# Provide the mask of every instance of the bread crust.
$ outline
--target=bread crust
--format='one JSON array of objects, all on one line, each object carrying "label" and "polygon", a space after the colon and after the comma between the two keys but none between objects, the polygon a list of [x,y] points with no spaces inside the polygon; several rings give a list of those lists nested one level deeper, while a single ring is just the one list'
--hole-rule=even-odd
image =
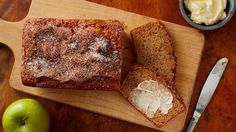
[{"label": "bread crust", "polygon": [[42,18],[37,18],[35,19],[30,19],[25,22],[23,30],[22,43],[22,65],[21,78],[24,85],[41,87],[60,88],[85,89],[112,90],[119,91],[121,76],[121,66],[123,61],[122,56],[122,50],[124,30],[124,25],[120,22],[116,20],[106,20],[64,19]]}]

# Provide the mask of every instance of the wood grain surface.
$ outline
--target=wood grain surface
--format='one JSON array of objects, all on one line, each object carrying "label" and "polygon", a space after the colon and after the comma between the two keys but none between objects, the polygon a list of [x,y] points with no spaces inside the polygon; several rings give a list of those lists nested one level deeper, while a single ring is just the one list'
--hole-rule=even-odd
[{"label": "wood grain surface", "polygon": [[[197,124],[195,131],[203,132],[206,131],[236,131],[236,107],[235,103],[236,99],[236,90],[234,85],[236,80],[236,35],[236,16],[235,14],[231,21],[227,25],[220,29],[213,31],[204,31],[206,39],[205,49],[203,55],[195,87],[187,123],[190,119],[202,86],[210,70],[216,61],[218,59],[222,57],[228,57],[230,62],[212,100]],[[38,98],[21,93],[14,90],[10,87],[8,81],[14,59],[10,51],[5,47],[1,45],[0,52],[0,118],[4,110],[9,104],[11,102],[19,98],[29,97],[36,99],[42,103],[49,112],[52,120],[51,131],[103,131],[154,131],[154,130],[122,121],[86,111],[61,104]],[[149,16],[184,25],[188,25],[181,16],[178,6],[178,0],[147,0],[145,1],[129,0],[124,1],[120,0],[92,0],[94,2],[129,11]],[[30,1],[25,0],[0,0],[0,16],[4,19],[12,21],[16,21],[24,17],[27,13],[28,8],[30,4]],[[0,126],[0,131],[2,131],[2,126]],[[0,34],[4,31],[0,31]]]},{"label": "wood grain surface", "polygon": [[[14,64],[9,82],[11,87],[22,92],[23,92],[73,106],[109,116],[118,119],[134,123],[156,129],[158,129],[153,123],[149,121],[126,101],[118,92],[110,91],[100,91],[78,90],[59,89],[39,88],[31,87],[23,85],[20,78],[21,66],[21,49],[22,27],[26,20],[30,18],[50,17],[57,18],[79,18],[108,19],[116,19],[124,22],[126,26],[125,31],[125,40],[123,54],[124,61],[122,67],[122,74],[124,78],[135,59],[131,43],[130,31],[135,28],[151,21],[155,21],[156,19],[120,10],[85,1],[62,0],[56,6],[55,4],[56,0],[33,0],[29,12],[26,18],[19,22],[10,23],[8,22],[0,21],[0,29],[5,30],[0,37],[0,41],[7,45],[12,51],[15,59]],[[175,80],[176,78],[176,88],[178,92],[183,99],[183,101],[186,106],[186,110],[173,119],[166,125],[160,128],[159,130],[170,131],[181,131],[183,128],[190,103],[198,68],[200,63],[202,52],[204,45],[204,35],[195,29],[163,21],[161,22],[165,25],[174,42],[173,48],[174,47],[177,59],[177,66]],[[71,10],[67,10],[69,6]]]}]

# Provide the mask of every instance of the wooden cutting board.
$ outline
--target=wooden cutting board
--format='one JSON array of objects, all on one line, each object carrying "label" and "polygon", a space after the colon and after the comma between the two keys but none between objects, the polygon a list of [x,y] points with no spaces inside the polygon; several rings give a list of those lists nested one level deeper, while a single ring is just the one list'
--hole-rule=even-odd
[{"label": "wooden cutting board", "polygon": [[59,102],[105,115],[156,129],[166,131],[181,131],[184,125],[196,77],[201,58],[202,51],[204,46],[204,36],[198,31],[194,29],[163,21],[175,43],[174,48],[176,52],[177,60],[176,87],[179,93],[182,97],[187,107],[186,111],[182,113],[168,123],[168,124],[161,128],[156,127],[126,101],[119,92],[105,91],[76,90],[60,89],[50,89],[30,87],[22,85],[20,76],[21,64],[21,47],[22,27],[25,20],[29,18],[47,17],[56,18],[69,18],[78,19],[82,18],[103,19],[117,19],[124,22],[127,26],[126,30],[126,41],[125,45],[123,71],[122,75],[124,78],[133,62],[134,63],[135,57],[134,59],[130,45],[131,41],[129,33],[134,28],[151,21],[155,21],[156,19],[128,12],[84,1],[76,0],[33,0],[31,6],[29,13],[25,19],[19,22],[11,23],[0,20],[0,27],[1,31],[0,36],[0,41],[8,46],[13,52],[15,60],[10,80],[10,85],[15,89],[30,94],[51,100]]}]

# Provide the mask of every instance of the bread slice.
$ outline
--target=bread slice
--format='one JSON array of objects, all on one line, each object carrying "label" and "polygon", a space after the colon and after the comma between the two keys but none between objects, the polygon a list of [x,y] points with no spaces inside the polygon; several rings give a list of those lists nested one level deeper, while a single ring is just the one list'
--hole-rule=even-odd
[{"label": "bread slice", "polygon": [[151,121],[158,127],[161,127],[167,123],[168,121],[177,116],[177,115],[185,110],[185,105],[175,92],[173,92],[169,89],[167,84],[165,80],[161,77],[159,77],[153,72],[149,69],[148,68],[138,64],[136,64],[131,67],[131,71],[129,72],[122,85],[121,92],[126,99],[135,107],[134,103],[129,99],[131,91],[135,88],[142,82],[146,80],[152,80],[156,81],[160,84],[161,84],[167,89],[171,92],[171,94],[173,97],[172,106],[169,110],[167,114],[162,114],[158,109],[155,114],[153,118],[149,118],[149,117],[145,115],[145,113],[139,110],[140,109],[136,107],[141,113]]},{"label": "bread slice", "polygon": [[152,70],[158,75],[162,76],[166,79],[168,84],[172,84],[174,80],[175,74],[176,64],[176,60],[172,44],[173,43],[170,36],[167,31],[165,27],[160,21],[155,21],[157,22],[153,22],[147,23],[148,24],[136,28],[131,31],[131,35],[134,43],[134,47],[137,59],[137,62],[144,65],[148,67]]}]

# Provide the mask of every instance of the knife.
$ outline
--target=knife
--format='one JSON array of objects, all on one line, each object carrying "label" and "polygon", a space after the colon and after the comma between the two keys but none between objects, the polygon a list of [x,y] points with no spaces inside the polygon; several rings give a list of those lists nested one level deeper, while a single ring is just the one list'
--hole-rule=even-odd
[{"label": "knife", "polygon": [[186,132],[192,132],[201,115],[204,111],[211,99],[221,78],[224,71],[228,63],[228,59],[227,58],[223,58],[217,61],[217,62],[208,76],[208,77],[202,89],[199,97],[198,100],[193,116],[187,129]]}]

